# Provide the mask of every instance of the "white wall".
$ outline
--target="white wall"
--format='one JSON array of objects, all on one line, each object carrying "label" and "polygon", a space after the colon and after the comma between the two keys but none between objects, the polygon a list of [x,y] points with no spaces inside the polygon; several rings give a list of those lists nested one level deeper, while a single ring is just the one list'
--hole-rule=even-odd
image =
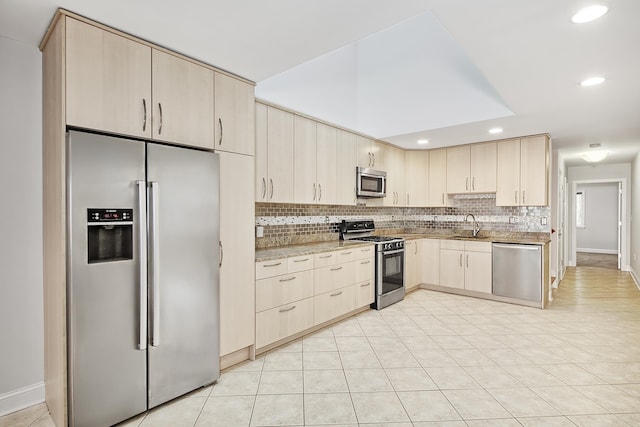
[{"label": "white wall", "polygon": [[38,48],[0,37],[0,141],[2,153],[0,157],[0,221],[2,228],[0,243],[0,415],[44,400],[43,369],[42,208],[42,88],[41,55]]},{"label": "white wall", "polygon": [[632,203],[631,204],[631,245],[630,257],[631,271],[637,284],[640,288],[640,152],[632,163],[631,196]]},{"label": "white wall", "polygon": [[629,226],[631,215],[631,163],[626,164],[602,164],[590,166],[579,166],[569,167],[567,171],[569,182],[569,216],[570,222],[568,228],[569,236],[569,256],[568,265],[575,265],[575,233],[575,209],[574,211],[575,197],[573,192],[575,181],[622,180],[626,182],[626,192],[623,199],[623,215],[626,219],[626,223],[623,227],[622,269],[629,270],[630,238],[630,230]]},{"label": "white wall", "polygon": [[585,202],[585,227],[576,229],[576,250],[582,252],[607,253],[617,253],[618,234],[617,230],[618,214],[618,183],[594,183],[590,184],[581,184],[577,185],[577,191],[583,193]]}]

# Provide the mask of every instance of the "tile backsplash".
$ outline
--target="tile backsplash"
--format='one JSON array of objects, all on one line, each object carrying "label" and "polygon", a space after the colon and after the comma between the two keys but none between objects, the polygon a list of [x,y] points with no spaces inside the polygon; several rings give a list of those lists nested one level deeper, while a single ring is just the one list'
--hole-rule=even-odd
[{"label": "tile backsplash", "polygon": [[455,195],[450,198],[448,207],[411,208],[368,206],[362,205],[352,206],[255,203],[256,226],[263,227],[264,237],[256,238],[256,248],[264,248],[338,239],[338,225],[344,219],[373,219],[378,230],[393,229],[430,229],[443,230],[470,229],[471,225],[463,221],[469,212],[474,215],[482,230],[493,231],[550,233],[550,207],[500,207],[495,205],[495,194],[478,194],[476,195]]}]

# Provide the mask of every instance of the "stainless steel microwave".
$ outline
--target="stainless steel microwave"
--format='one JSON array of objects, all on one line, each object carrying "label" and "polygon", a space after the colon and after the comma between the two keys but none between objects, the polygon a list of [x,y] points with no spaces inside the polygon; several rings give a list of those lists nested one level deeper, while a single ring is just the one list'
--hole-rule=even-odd
[{"label": "stainless steel microwave", "polygon": [[356,167],[357,185],[357,197],[381,198],[386,196],[386,172],[368,168]]}]

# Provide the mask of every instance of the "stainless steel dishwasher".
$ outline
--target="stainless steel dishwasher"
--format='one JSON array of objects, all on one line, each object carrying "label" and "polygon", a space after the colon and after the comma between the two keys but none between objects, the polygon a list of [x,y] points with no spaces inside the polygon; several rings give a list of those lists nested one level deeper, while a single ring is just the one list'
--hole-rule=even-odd
[{"label": "stainless steel dishwasher", "polygon": [[540,245],[513,244],[493,243],[492,248],[492,272],[493,278],[492,291],[494,295],[540,302],[542,295],[542,249]]}]

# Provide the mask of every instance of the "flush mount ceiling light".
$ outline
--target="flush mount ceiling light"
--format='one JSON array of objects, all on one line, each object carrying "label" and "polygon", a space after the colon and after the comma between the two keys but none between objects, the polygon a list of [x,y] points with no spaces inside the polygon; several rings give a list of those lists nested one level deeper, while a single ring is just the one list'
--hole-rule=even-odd
[{"label": "flush mount ceiling light", "polygon": [[430,143],[428,139],[419,139],[417,142],[418,144],[423,145]]},{"label": "flush mount ceiling light", "polygon": [[489,133],[492,134],[497,134],[503,132],[503,129],[501,128],[496,127],[489,130]]},{"label": "flush mount ceiling light", "polygon": [[588,78],[580,82],[581,86],[586,87],[598,85],[604,82],[606,78],[598,76],[597,76],[595,77]]},{"label": "flush mount ceiling light", "polygon": [[575,14],[573,16],[571,20],[574,23],[580,24],[589,22],[599,18],[608,12],[608,7],[600,4],[596,4],[584,8],[580,10]]},{"label": "flush mount ceiling light", "polygon": [[589,148],[600,148],[601,146],[601,144],[599,143],[591,143],[589,146]]},{"label": "flush mount ceiling light", "polygon": [[590,151],[581,155],[582,158],[586,161],[592,163],[599,162],[603,160],[607,157],[608,153],[608,151],[604,150],[593,150],[595,151]]}]

